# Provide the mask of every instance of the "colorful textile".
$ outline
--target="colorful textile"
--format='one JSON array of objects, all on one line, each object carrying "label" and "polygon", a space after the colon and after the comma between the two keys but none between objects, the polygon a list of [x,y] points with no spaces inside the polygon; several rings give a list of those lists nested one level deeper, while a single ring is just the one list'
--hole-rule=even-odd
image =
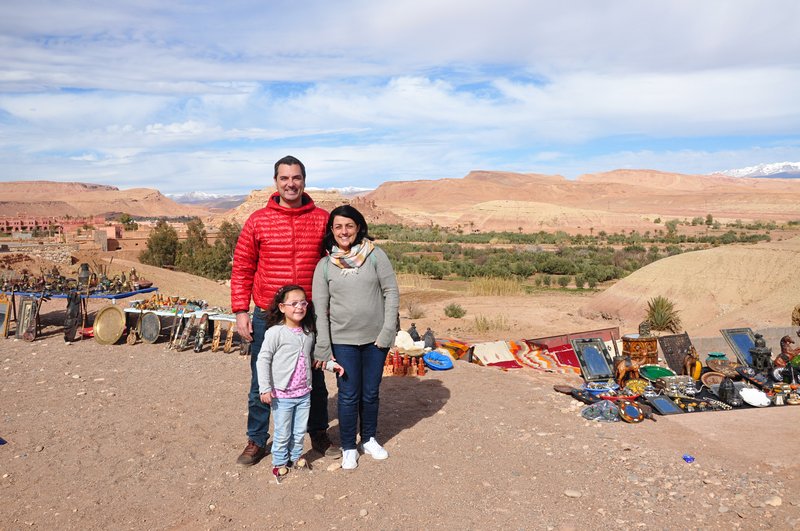
[{"label": "colorful textile", "polygon": [[344,251],[334,245],[330,253],[330,263],[341,269],[356,269],[362,266],[374,248],[374,244],[369,240],[364,238],[360,244],[355,246],[351,247],[349,251]]},{"label": "colorful textile", "polygon": [[473,359],[482,365],[498,364],[504,362],[515,362],[514,357],[509,350],[505,341],[495,341],[475,344],[473,348]]}]

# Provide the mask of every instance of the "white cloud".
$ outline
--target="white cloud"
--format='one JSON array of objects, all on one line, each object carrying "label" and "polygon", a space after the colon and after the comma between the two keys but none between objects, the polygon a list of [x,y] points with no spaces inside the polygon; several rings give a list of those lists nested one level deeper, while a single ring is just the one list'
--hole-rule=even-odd
[{"label": "white cloud", "polygon": [[627,0],[558,2],[499,0],[490,4],[447,0],[309,2],[234,0],[226,3],[130,1],[107,3],[34,1],[0,8],[0,180],[35,178],[90,180],[123,186],[150,186],[177,193],[189,186],[208,191],[254,188],[269,180],[272,160],[292,151],[305,160],[320,185],[371,186],[388,179],[458,177],[475,168],[574,174],[636,165],[692,173],[799,158],[800,105],[794,93],[800,84],[800,43],[795,26],[800,16],[800,3],[792,1],[675,1],[660,3]]}]

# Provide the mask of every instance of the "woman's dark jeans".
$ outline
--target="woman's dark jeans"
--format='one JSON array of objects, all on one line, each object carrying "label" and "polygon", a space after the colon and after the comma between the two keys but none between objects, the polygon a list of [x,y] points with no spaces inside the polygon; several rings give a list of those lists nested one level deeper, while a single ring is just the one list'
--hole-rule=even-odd
[{"label": "woman's dark jeans", "polygon": [[358,422],[360,416],[360,433],[362,443],[376,436],[379,405],[379,389],[388,349],[381,349],[373,344],[359,345],[332,344],[335,359],[345,370],[344,376],[337,378],[338,390],[338,406],[339,428],[343,450],[356,449],[356,435],[358,431]]}]

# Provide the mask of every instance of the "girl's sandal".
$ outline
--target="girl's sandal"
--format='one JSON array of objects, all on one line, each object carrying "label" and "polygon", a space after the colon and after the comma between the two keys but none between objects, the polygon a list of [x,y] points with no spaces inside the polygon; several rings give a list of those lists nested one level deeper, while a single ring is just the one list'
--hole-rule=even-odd
[{"label": "girl's sandal", "polygon": [[285,466],[281,466],[279,467],[273,467],[272,472],[276,480],[277,484],[280,484],[283,479],[287,476],[289,472],[289,468]]},{"label": "girl's sandal", "polygon": [[294,464],[293,468],[297,470],[309,470],[310,466],[308,462],[305,458],[302,457],[297,460],[298,461]]}]

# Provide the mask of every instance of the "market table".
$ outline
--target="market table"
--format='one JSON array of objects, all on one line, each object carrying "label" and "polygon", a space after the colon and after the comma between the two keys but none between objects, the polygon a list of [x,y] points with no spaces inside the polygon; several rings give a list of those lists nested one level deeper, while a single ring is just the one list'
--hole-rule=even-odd
[{"label": "market table", "polygon": [[[127,316],[142,316],[145,314],[153,314],[160,318],[172,318],[172,323],[167,326],[158,325],[159,333],[163,330],[171,330],[171,334],[177,325],[179,318],[181,328],[186,324],[185,322],[193,317],[198,321],[206,314],[210,323],[209,330],[209,335],[213,335],[214,331],[225,322],[230,323],[229,328],[236,322],[236,318],[235,314],[229,313],[224,313],[217,309],[200,309],[189,311],[178,312],[178,308],[164,309],[142,309],[135,306],[136,301],[132,301],[132,306],[122,309]],[[155,341],[155,337],[150,337],[145,340],[150,343]],[[129,326],[132,324],[128,322]]]},{"label": "market table", "polygon": [[[8,337],[8,325],[11,322],[17,322],[17,327],[16,336],[20,338],[25,331],[26,326],[20,326],[17,314],[15,298],[19,297],[22,305],[22,299],[31,299],[37,302],[35,308],[33,308],[33,317],[36,323],[34,336],[38,335],[39,323],[39,315],[41,308],[41,303],[53,299],[68,299],[71,293],[54,293],[46,291],[42,292],[28,291],[3,291],[2,294],[10,296],[10,302],[11,308],[7,310],[8,314],[3,332],[3,337]],[[80,295],[81,309],[81,317],[84,321],[88,314],[87,303],[87,299],[103,299],[110,300],[112,304],[116,304],[117,300],[127,298],[146,293],[157,291],[158,287],[149,287],[127,292],[113,293],[98,292],[89,294],[77,292],[74,293]],[[21,312],[24,316],[26,312]]]}]

